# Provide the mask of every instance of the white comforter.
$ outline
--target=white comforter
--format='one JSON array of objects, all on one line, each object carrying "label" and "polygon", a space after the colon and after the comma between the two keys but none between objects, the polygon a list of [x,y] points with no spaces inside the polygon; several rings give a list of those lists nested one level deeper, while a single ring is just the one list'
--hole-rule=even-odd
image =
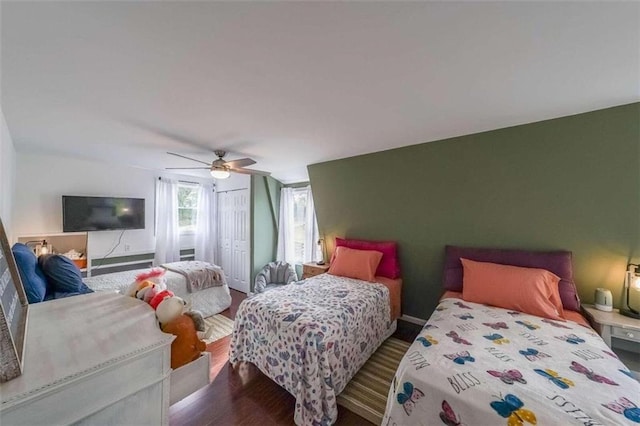
[{"label": "white comforter", "polygon": [[603,425],[636,424],[640,422],[640,385],[594,331],[577,323],[553,321],[530,315],[453,299],[444,299],[401,361],[389,393],[383,425],[509,425]]},{"label": "white comforter", "polygon": [[295,421],[298,425],[332,424],[337,418],[336,397],[387,336],[391,326],[389,293],[385,285],[323,274],[306,280],[303,284],[294,284],[272,289],[243,301],[236,315],[230,349],[230,361],[234,366],[241,361],[247,361],[256,365],[261,371],[287,390],[296,398]]}]

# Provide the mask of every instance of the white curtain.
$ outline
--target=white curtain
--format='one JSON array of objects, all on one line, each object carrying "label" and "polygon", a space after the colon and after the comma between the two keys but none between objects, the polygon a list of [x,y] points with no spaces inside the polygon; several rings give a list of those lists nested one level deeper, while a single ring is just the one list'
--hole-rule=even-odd
[{"label": "white curtain", "polygon": [[156,204],[155,208],[156,216],[156,244],[154,261],[154,265],[158,266],[164,263],[175,262],[180,260],[180,238],[178,212],[178,183],[174,180],[161,178],[156,183]]},{"label": "white curtain", "polygon": [[[319,260],[318,256],[317,245],[319,235],[312,194],[310,186],[300,188],[294,188],[284,187],[281,191],[278,240],[277,249],[277,260],[282,260],[294,264],[304,262],[309,262]],[[306,209],[304,217],[300,218],[296,218],[295,200],[296,196],[306,198]],[[304,225],[304,240],[300,241],[296,241],[295,229],[296,225],[296,219]],[[303,248],[302,253],[296,253],[296,242],[303,244]]]},{"label": "white curtain", "polygon": [[198,197],[198,205],[195,235],[195,260],[204,261],[215,264],[217,256],[217,198],[212,184],[208,184],[199,186]]},{"label": "white curtain", "polygon": [[294,203],[293,188],[285,187],[281,189],[279,221],[277,249],[277,260],[282,260],[291,264],[296,264],[294,233]]},{"label": "white curtain", "polygon": [[304,255],[303,262],[313,262],[320,260],[318,256],[318,246],[319,234],[311,187],[306,187],[307,199],[306,217],[305,224]]}]

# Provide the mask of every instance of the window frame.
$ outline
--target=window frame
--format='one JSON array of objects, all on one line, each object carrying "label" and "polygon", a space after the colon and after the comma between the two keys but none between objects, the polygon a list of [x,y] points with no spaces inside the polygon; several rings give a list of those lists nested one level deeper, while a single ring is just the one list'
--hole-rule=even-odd
[{"label": "window frame", "polygon": [[[178,216],[178,223],[180,235],[191,235],[195,234],[197,225],[197,213],[199,206],[199,198],[198,193],[199,185],[194,183],[178,182],[178,198],[177,202]],[[187,188],[191,189],[196,192],[196,202],[195,207],[185,207],[180,205],[180,200],[179,193],[182,188]],[[185,209],[195,210],[194,220],[192,224],[188,226],[181,226],[179,216],[180,218],[180,211]]]}]

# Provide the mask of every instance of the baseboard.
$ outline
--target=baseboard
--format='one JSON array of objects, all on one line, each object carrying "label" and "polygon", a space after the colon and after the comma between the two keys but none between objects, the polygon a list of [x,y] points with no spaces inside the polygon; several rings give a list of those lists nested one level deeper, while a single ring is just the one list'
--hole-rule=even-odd
[{"label": "baseboard", "polygon": [[403,321],[415,324],[422,326],[426,324],[427,320],[407,315],[402,315],[399,319]]}]

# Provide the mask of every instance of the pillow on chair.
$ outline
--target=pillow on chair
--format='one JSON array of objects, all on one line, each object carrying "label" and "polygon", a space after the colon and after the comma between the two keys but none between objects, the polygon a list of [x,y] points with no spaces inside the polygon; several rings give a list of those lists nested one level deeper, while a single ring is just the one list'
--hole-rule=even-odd
[{"label": "pillow on chair", "polygon": [[280,261],[275,262],[271,262],[264,266],[262,270],[256,275],[254,283],[254,291],[258,293],[262,292],[271,287],[282,285],[287,285],[298,280],[297,275],[293,266],[286,262]]},{"label": "pillow on chair", "polygon": [[44,301],[47,291],[47,281],[44,273],[38,263],[38,259],[30,248],[24,244],[20,243],[16,243],[12,248],[13,255],[15,259],[19,274],[24,287],[28,302],[31,303],[36,303]]},{"label": "pillow on chair", "polygon": [[81,272],[72,260],[62,255],[43,255],[38,258],[38,262],[49,282],[52,291],[47,296],[47,300],[92,292],[83,282]]}]

